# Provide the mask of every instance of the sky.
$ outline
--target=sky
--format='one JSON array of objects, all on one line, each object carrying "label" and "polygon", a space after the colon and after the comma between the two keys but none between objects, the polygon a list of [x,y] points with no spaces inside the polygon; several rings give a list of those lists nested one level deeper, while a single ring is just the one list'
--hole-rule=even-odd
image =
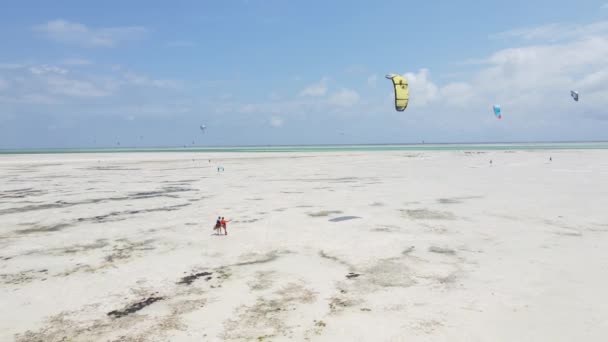
[{"label": "sky", "polygon": [[[452,142],[565,141],[608,140],[608,1],[480,1],[325,0],[103,1],[22,1],[3,1],[0,20],[0,149],[104,147],[203,146]],[[395,112],[392,84],[384,76],[391,73],[405,74],[410,83],[410,102],[406,112]],[[492,104],[501,104],[503,117],[498,121],[492,113]],[[580,102],[574,102],[570,96],[571,88],[580,92]]]}]

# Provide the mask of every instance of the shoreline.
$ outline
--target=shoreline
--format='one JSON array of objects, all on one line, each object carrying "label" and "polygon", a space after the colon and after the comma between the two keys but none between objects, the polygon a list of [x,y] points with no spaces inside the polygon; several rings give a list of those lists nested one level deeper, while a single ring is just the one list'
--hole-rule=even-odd
[{"label": "shoreline", "polygon": [[198,147],[146,147],[100,148],[71,148],[27,149],[8,149],[0,150],[0,155],[30,154],[95,153],[163,153],[201,152],[215,153],[220,152],[235,153],[242,153],[251,152],[255,153],[290,152],[313,152],[356,151],[372,152],[377,151],[485,151],[498,150],[496,151],[512,150],[522,151],[529,150],[589,150],[608,149],[608,142],[562,142],[506,143],[455,143],[401,144],[354,144],[312,145],[288,145],[254,146]]}]

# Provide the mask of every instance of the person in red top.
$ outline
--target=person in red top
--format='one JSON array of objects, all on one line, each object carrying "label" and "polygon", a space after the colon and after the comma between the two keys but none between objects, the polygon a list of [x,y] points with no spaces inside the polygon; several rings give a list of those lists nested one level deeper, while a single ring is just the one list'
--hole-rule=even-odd
[{"label": "person in red top", "polygon": [[229,220],[225,220],[224,216],[223,218],[222,216],[220,223],[221,223],[221,227],[223,227],[225,234],[226,236],[227,234],[227,223],[231,221]]}]

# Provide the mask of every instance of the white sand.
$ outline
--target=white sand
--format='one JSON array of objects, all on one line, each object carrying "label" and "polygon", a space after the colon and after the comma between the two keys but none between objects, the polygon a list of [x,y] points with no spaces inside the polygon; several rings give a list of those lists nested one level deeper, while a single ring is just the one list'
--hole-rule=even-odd
[{"label": "white sand", "polygon": [[[0,156],[0,341],[212,341],[216,340],[407,341],[607,341],[608,333],[608,151],[431,152],[203,154],[188,153],[98,154]],[[106,315],[152,297],[162,298],[139,310],[118,318]],[[218,214],[229,217],[228,236],[214,236],[211,229]],[[182,277],[203,272],[212,272],[187,284],[179,284]],[[328,221],[343,216],[360,217],[339,222]],[[216,173],[217,164],[225,167],[225,173]],[[351,271],[360,276],[346,278]]]}]

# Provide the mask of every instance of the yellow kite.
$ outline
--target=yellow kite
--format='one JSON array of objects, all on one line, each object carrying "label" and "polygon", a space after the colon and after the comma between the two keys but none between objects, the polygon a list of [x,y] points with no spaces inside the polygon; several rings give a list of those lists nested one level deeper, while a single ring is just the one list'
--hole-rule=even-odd
[{"label": "yellow kite", "polygon": [[391,75],[386,75],[386,78],[392,80],[394,86],[395,96],[395,107],[397,111],[404,111],[407,107],[409,100],[409,88],[407,79],[403,76],[394,74],[389,74]]}]

